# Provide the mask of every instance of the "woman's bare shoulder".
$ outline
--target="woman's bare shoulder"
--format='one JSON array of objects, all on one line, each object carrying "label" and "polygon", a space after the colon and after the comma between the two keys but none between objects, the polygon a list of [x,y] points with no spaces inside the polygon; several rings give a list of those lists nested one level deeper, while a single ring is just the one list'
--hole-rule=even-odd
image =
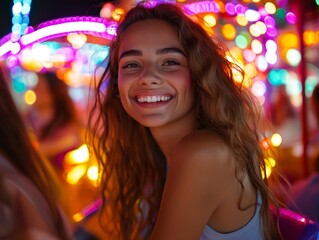
[{"label": "woman's bare shoulder", "polygon": [[[188,219],[196,219],[196,222],[192,222],[191,226],[197,225],[201,230],[219,206],[225,202],[231,192],[233,192],[236,186],[235,167],[235,161],[227,145],[220,136],[213,132],[207,131],[196,131],[184,137],[175,147],[171,156],[167,181],[165,186],[163,202],[165,215],[174,218],[177,214],[185,216],[185,212],[187,212]],[[174,213],[171,213],[168,206],[180,209]]]},{"label": "woman's bare shoulder", "polygon": [[[215,133],[210,131],[196,131],[184,137],[176,146],[171,157],[170,171],[172,175],[178,176],[182,176],[193,179],[193,181],[200,185],[204,185],[205,182],[209,183],[211,189],[215,189],[211,192],[222,192],[227,190],[219,188],[223,185],[228,186],[235,182],[235,174],[236,162],[229,148],[222,138]],[[220,184],[215,185],[215,183],[224,183]]]},{"label": "woman's bare shoulder", "polygon": [[191,133],[182,138],[175,148],[173,152],[173,160],[179,161],[179,159],[185,163],[185,161],[189,161],[198,164],[214,164],[212,165],[220,164],[224,164],[231,160],[231,152],[229,148],[221,137],[212,131],[206,130],[199,130]]}]

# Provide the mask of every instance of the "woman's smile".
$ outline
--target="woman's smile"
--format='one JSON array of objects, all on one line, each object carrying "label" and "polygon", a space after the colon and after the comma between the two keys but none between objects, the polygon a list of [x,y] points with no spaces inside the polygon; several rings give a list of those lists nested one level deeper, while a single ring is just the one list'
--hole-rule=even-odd
[{"label": "woman's smile", "polygon": [[145,127],[158,127],[177,122],[193,111],[193,97],[192,84],[187,59],[176,32],[172,26],[162,21],[153,19],[143,21],[136,23],[129,27],[121,44],[119,50],[118,83],[119,91],[122,104],[129,115]]},{"label": "woman's smile", "polygon": [[151,96],[137,96],[136,99],[138,103],[154,103],[167,102],[171,100],[172,98],[171,96],[155,95]]}]

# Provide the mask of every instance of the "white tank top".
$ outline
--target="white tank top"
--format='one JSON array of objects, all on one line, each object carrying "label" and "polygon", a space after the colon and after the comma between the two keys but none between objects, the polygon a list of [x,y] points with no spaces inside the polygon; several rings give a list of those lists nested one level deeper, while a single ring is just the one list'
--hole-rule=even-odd
[{"label": "white tank top", "polygon": [[260,194],[258,194],[258,198],[257,201],[258,203],[253,217],[246,225],[239,229],[233,232],[227,233],[220,233],[216,231],[207,225],[205,226],[204,231],[200,239],[201,240],[263,240],[263,234],[260,216],[260,208],[262,200]]}]

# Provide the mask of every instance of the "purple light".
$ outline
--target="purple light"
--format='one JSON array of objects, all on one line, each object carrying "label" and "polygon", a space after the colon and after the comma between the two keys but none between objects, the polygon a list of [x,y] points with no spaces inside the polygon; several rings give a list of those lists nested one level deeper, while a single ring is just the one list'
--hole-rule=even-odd
[{"label": "purple light", "polygon": [[275,37],[277,34],[277,29],[273,26],[268,25],[267,28],[267,35],[271,37]]},{"label": "purple light", "polygon": [[137,0],[139,1],[135,1],[135,3],[139,3],[143,2],[142,3],[146,8],[150,7],[149,8],[156,6],[157,4],[164,3],[176,4],[176,1],[174,0],[151,0],[144,2],[142,1],[144,0]]},{"label": "purple light", "polygon": [[287,0],[277,0],[277,3],[279,7],[283,7],[287,5]]},{"label": "purple light", "polygon": [[16,56],[12,56],[8,57],[6,61],[6,65],[10,68],[13,68],[14,66],[18,66],[19,62]]},{"label": "purple light", "polygon": [[185,4],[183,7],[183,11],[187,12],[186,13],[191,15],[194,14],[202,13],[207,12],[213,12],[215,13],[220,12],[220,8],[218,4],[216,2],[212,1],[204,1],[202,2],[193,3],[189,4]]},{"label": "purple light", "polygon": [[260,9],[259,7],[259,12],[262,17],[264,17],[268,15],[268,14],[265,9],[266,8],[262,7]]},{"label": "purple light", "polygon": [[1,61],[1,57],[10,52],[11,48],[13,44],[10,39],[8,40],[0,45],[0,59]]},{"label": "purple light", "polygon": [[60,54],[64,56],[65,56],[65,61],[68,62],[73,60],[74,58],[74,49],[66,48],[67,47],[63,47],[59,49],[58,49],[56,53],[56,54]]},{"label": "purple light", "polygon": [[236,13],[235,9],[235,5],[232,3],[227,3],[225,6],[225,8],[226,12],[230,15],[235,15]]},{"label": "purple light", "polygon": [[280,215],[285,216],[287,216],[296,220],[300,222],[301,222],[305,223],[306,221],[305,217],[304,217],[299,214],[288,209],[282,208],[280,208]]},{"label": "purple light", "polygon": [[25,46],[38,42],[44,41],[50,39],[67,35],[69,33],[81,33],[88,34],[99,37],[108,39],[112,39],[113,35],[111,37],[108,27],[112,25],[113,28],[113,22],[108,22],[107,20],[95,17],[71,17],[67,18],[62,18],[40,24],[37,30],[21,37],[21,43]]},{"label": "purple light", "polygon": [[26,29],[24,34],[28,34],[32,32],[34,32],[34,28],[32,26],[28,26]]},{"label": "purple light", "polygon": [[266,26],[275,26],[275,22],[274,18],[270,16],[266,16],[264,19],[264,24],[265,22]]},{"label": "purple light", "polygon": [[83,209],[81,210],[81,214],[86,218],[90,216],[94,213],[98,211],[102,205],[102,199],[100,198],[96,200],[88,205]]},{"label": "purple light", "polygon": [[12,32],[11,37],[11,41],[13,42],[17,42],[20,38],[21,36],[19,32]]},{"label": "purple light", "polygon": [[[109,40],[112,40],[116,33],[117,23],[112,21],[109,21],[103,18],[95,17],[83,17],[70,17],[57,19],[40,24],[36,30],[33,30],[33,28],[29,28],[27,33],[22,36],[17,42],[22,49],[31,45],[35,43],[40,42],[46,41],[58,37],[65,36],[70,33],[82,33],[91,35]],[[13,43],[16,38],[15,33],[10,33],[0,40],[0,58],[5,55],[9,53],[10,50],[17,51],[18,47],[13,49]]]},{"label": "purple light", "polygon": [[295,24],[297,20],[296,15],[294,13],[290,12],[289,11],[286,15],[286,19],[288,23],[293,24]]},{"label": "purple light", "polygon": [[244,14],[245,12],[245,7],[242,5],[241,4],[237,4],[235,7],[235,12],[238,14]]},{"label": "purple light", "polygon": [[251,62],[255,60],[256,56],[256,54],[250,49],[246,49],[243,51],[243,55],[245,59],[249,62]]},{"label": "purple light", "polygon": [[[143,2],[143,6],[147,8],[151,8],[157,5],[158,4],[157,1],[145,1],[147,2]],[[143,1],[139,1],[138,3],[142,2]]]}]

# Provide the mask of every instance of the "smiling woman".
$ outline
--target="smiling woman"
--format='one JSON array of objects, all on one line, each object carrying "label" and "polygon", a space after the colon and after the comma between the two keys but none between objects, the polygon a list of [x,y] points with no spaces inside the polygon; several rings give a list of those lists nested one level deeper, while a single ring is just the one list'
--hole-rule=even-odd
[{"label": "smiling woman", "polygon": [[[187,61],[184,50],[179,41],[176,32],[173,27],[162,21],[151,19],[134,24],[125,34],[119,50],[119,59],[118,82],[120,96],[122,104],[127,113],[144,126],[149,127],[154,127],[167,124],[179,118],[187,119],[187,115],[193,116],[193,94],[191,84],[191,79]],[[156,36],[152,30],[154,28],[158,29]]]},{"label": "smiling woman", "polygon": [[231,239],[236,240],[279,239],[269,208],[270,203],[278,204],[269,188],[265,176],[265,154],[259,143],[262,132],[259,128],[259,114],[256,102],[245,88],[235,82],[232,70],[242,73],[240,68],[228,60],[225,49],[216,38],[212,40],[202,27],[191,20],[176,5],[160,4],[154,7],[140,4],[128,12],[118,27],[116,39],[111,43],[108,65],[96,88],[96,101],[91,113],[90,122],[93,130],[91,145],[103,168],[101,185],[104,202],[102,214],[102,222],[106,230],[117,239]]}]

